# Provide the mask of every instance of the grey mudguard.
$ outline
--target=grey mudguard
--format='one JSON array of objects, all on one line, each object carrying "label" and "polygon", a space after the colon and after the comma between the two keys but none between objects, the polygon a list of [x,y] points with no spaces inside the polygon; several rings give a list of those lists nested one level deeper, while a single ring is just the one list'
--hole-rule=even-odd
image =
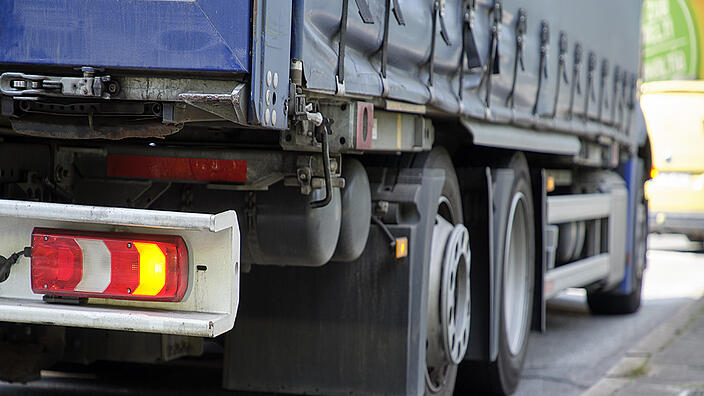
[{"label": "grey mudguard", "polygon": [[[383,0],[359,0],[369,6],[372,23],[365,23],[359,11],[358,1],[294,0],[293,42],[292,57],[303,60],[306,87],[310,90],[332,94],[363,95],[429,105],[446,113],[543,129],[567,130],[621,136],[637,122],[631,122],[633,108],[637,107],[635,82],[639,69],[640,0],[594,0],[588,1],[530,0],[453,0],[439,1],[441,10],[435,14],[432,0],[408,0],[399,2],[401,22],[392,9],[388,21],[387,66],[386,79],[382,78],[381,68],[387,4],[392,8],[395,2]],[[484,66],[470,70],[466,62],[460,79],[465,11],[474,2],[470,37],[476,44],[476,56]],[[349,7],[344,42],[344,91],[340,92],[336,82],[342,9],[344,3]],[[498,38],[498,65],[487,67],[496,4],[502,7]],[[523,51],[518,50],[516,31],[522,9],[526,19]],[[513,85],[516,56],[520,51],[524,70],[518,61],[512,105],[508,99]],[[563,66],[559,66],[561,35],[566,38]],[[487,70],[494,71],[487,105]],[[582,47],[581,62],[576,62],[576,43]],[[435,51],[431,61],[435,18]],[[449,40],[442,38],[443,24]],[[432,62],[433,69],[431,86],[429,70]]]}]

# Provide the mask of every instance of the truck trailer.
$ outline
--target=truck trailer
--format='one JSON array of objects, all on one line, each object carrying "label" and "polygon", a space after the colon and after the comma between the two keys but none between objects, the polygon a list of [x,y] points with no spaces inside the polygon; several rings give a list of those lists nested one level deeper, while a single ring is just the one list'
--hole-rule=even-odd
[{"label": "truck trailer", "polygon": [[461,0],[0,0],[0,340],[3,344],[0,380],[23,382],[38,379],[41,370],[60,362],[162,362],[203,353],[204,340],[214,339],[223,346],[222,386],[226,389],[275,393],[439,395],[513,392],[518,384],[530,332],[545,330],[545,301],[568,288],[585,288],[590,309],[594,314],[627,314],[639,309],[649,212],[642,188],[651,168],[650,146],[638,99],[641,1]]}]

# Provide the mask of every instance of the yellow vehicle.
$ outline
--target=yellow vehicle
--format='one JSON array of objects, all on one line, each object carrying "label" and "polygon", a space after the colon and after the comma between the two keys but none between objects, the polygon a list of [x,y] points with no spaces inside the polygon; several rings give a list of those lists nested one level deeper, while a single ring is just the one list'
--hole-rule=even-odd
[{"label": "yellow vehicle", "polygon": [[653,82],[642,85],[641,105],[646,119],[652,150],[652,160],[651,179],[646,185],[645,193],[649,201],[650,215],[649,221],[651,232],[671,233],[683,233],[692,241],[704,241],[704,81],[673,81]]}]

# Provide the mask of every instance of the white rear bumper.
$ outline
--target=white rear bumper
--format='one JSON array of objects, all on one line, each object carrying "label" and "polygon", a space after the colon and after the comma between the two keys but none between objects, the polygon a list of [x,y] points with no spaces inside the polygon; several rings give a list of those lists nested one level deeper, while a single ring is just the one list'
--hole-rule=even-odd
[{"label": "white rear bumper", "polygon": [[149,302],[90,298],[86,305],[47,304],[42,299],[42,295],[31,292],[29,259],[22,258],[12,267],[9,278],[0,284],[0,321],[43,324],[212,337],[222,334],[233,327],[239,299],[239,282],[240,236],[236,214],[234,210],[212,215],[206,214],[45,203],[22,201],[0,200],[0,254],[7,256],[29,245],[33,227],[42,227],[98,231],[180,235],[187,244],[189,252],[189,286],[182,302]]}]

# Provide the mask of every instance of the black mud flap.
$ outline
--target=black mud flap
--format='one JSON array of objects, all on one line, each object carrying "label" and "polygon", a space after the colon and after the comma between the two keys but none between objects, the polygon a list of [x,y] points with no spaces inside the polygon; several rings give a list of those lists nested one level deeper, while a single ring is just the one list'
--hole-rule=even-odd
[{"label": "black mud flap", "polygon": [[499,260],[496,255],[503,238],[496,229],[495,225],[505,220],[506,213],[496,213],[495,208],[505,207],[514,176],[513,171],[509,169],[492,169],[488,167],[460,168],[459,173],[460,181],[474,181],[464,184],[462,193],[465,212],[465,223],[470,233],[470,246],[472,254],[471,277],[471,299],[472,303],[470,337],[468,352],[465,359],[469,360],[494,361],[498,353],[498,336],[500,313],[500,283],[502,276]]},{"label": "black mud flap", "polygon": [[298,268],[265,266],[254,266],[249,274],[243,275],[240,310],[234,328],[226,337],[225,350],[224,387],[228,389],[315,394],[340,394],[344,393],[421,395],[424,389],[428,279],[428,267],[424,264],[429,258],[432,229],[444,178],[442,170],[368,168],[373,202],[387,201],[389,209],[383,220],[394,237],[408,236],[409,256],[397,260],[389,246],[389,240],[380,227],[372,226],[365,251],[359,259],[350,263],[332,262],[320,268]]}]

